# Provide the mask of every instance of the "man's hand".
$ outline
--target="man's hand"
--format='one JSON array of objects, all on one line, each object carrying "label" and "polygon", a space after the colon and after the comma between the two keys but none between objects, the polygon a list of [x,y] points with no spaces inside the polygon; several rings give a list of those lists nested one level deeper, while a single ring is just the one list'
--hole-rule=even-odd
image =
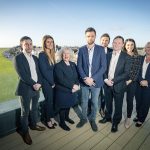
[{"label": "man's hand", "polygon": [[86,84],[90,86],[95,85],[94,80],[92,78],[88,77],[86,77],[86,79],[84,81]]},{"label": "man's hand", "polygon": [[41,85],[42,84],[37,83],[33,85],[34,90],[37,91],[40,89]]},{"label": "man's hand", "polygon": [[109,79],[105,79],[104,81],[107,85],[111,87],[112,85],[113,87],[114,82],[113,81]]}]

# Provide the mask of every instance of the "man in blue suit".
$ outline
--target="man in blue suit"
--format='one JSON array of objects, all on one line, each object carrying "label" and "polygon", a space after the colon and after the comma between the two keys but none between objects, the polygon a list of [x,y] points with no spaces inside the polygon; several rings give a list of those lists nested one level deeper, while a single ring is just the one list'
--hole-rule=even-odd
[{"label": "man in blue suit", "polygon": [[95,29],[90,27],[85,32],[86,39],[87,43],[87,45],[83,46],[79,49],[77,64],[77,67],[80,75],[81,81],[82,98],[82,102],[81,104],[83,117],[77,125],[78,128],[83,126],[86,122],[87,124],[87,112],[89,96],[91,93],[91,112],[88,118],[89,118],[90,123],[93,131],[97,131],[98,129],[96,123],[95,124],[96,115],[98,107],[98,99],[100,91],[101,86],[102,88],[103,82],[103,75],[106,69],[106,58],[104,50],[104,48],[95,44],[96,33]]}]

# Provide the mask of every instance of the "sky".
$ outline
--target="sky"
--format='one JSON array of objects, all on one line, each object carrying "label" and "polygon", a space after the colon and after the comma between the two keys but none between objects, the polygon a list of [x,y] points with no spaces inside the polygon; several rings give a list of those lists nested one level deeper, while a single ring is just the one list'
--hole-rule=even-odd
[{"label": "sky", "polygon": [[28,36],[32,38],[34,45],[38,46],[42,46],[42,37],[47,34],[53,37],[56,44],[60,46],[81,46],[86,44],[85,37],[85,30],[89,27],[95,28],[97,35],[95,43],[99,45],[100,37],[103,33],[107,33],[111,36],[110,48],[112,45],[112,41],[115,36],[120,35],[124,37],[125,39],[129,38],[133,38],[135,40],[138,47],[143,47],[150,39],[150,0],[0,0],[0,47],[11,47],[19,45],[19,41],[22,36]]}]

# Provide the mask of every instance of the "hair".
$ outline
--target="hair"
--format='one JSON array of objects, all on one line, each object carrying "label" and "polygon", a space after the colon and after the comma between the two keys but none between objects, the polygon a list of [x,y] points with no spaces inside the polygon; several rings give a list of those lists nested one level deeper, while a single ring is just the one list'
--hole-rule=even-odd
[{"label": "hair", "polygon": [[61,50],[57,52],[57,58],[58,56],[57,61],[58,62],[62,60],[63,60],[63,55],[64,51],[68,50],[70,53],[70,61],[74,61],[73,60],[74,53],[72,49],[68,47],[65,47],[61,48]]},{"label": "hair", "polygon": [[126,46],[127,42],[133,42],[134,44],[134,49],[131,51],[135,54],[133,55],[138,55],[138,53],[135,41],[134,39],[128,38],[130,39],[126,39],[124,44],[123,51],[127,52]]},{"label": "hair", "polygon": [[[46,54],[50,63],[55,64],[56,60],[55,62],[55,45],[53,37],[49,35],[45,35],[42,40],[42,48],[43,50]],[[53,45],[54,45],[53,49],[48,52],[46,49],[47,49],[46,46],[46,40],[49,39],[49,38],[53,40]]]},{"label": "hair", "polygon": [[85,34],[88,32],[94,32],[96,36],[96,30],[94,28],[90,27],[85,30]]},{"label": "hair", "polygon": [[121,38],[124,44],[124,38],[123,37],[119,35],[120,36],[116,36],[113,40],[114,42],[114,40],[119,38],[120,40]]},{"label": "hair", "polygon": [[23,41],[27,40],[31,40],[32,42],[32,39],[31,38],[27,36],[23,36],[20,40],[21,52],[23,50],[22,47],[22,45]]},{"label": "hair", "polygon": [[110,42],[110,37],[108,33],[105,33],[101,35],[100,39],[104,37],[108,37]]},{"label": "hair", "polygon": [[145,46],[144,45],[144,50],[147,46],[148,44],[149,46],[150,42],[147,42]]}]

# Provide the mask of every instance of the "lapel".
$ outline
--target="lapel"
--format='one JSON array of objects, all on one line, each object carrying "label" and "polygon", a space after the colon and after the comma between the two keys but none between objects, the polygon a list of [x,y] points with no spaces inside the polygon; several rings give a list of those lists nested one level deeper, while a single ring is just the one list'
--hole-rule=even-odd
[{"label": "lapel", "polygon": [[[96,47],[96,46],[95,44],[94,51],[92,61],[92,66],[94,66],[95,62],[96,59],[95,59],[98,53],[98,51]],[[93,69],[94,68],[96,67],[92,67],[92,71]]]},{"label": "lapel", "polygon": [[115,71],[114,78],[115,76],[115,75],[119,69],[121,65],[119,64],[122,64],[122,60],[124,59],[123,56],[123,54],[121,50],[119,58],[118,59],[118,60]]},{"label": "lapel", "polygon": [[87,65],[88,68],[89,66],[89,58],[87,46],[84,47],[84,51],[83,55],[85,58]]},{"label": "lapel", "polygon": [[29,72],[31,76],[31,74],[29,64],[26,58],[22,52],[22,62],[27,72]]}]

